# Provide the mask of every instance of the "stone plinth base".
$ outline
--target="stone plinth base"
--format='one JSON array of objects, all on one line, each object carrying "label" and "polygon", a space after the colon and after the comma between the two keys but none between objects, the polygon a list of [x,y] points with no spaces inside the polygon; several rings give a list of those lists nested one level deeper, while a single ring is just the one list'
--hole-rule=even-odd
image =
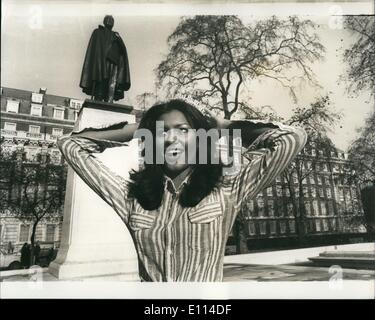
[{"label": "stone plinth base", "polygon": [[[133,281],[138,280],[138,260],[131,236],[123,222],[111,207],[107,204],[86,185],[70,167],[68,173],[61,243],[57,257],[50,265],[48,272],[59,279],[91,279],[99,277],[108,280],[113,279],[127,281]],[[104,104],[87,100],[80,111],[75,129],[81,130],[88,127],[103,126],[122,121],[135,122],[135,116],[128,113],[133,109],[127,106]],[[129,170],[138,168],[138,146],[137,141],[133,141],[127,146],[107,149],[103,153],[94,155],[115,173],[127,179]]]}]

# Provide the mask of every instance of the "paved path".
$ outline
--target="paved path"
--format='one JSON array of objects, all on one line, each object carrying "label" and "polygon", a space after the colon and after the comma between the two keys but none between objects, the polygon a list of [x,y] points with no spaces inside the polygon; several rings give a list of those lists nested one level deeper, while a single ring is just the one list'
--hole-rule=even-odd
[{"label": "paved path", "polygon": [[330,268],[318,267],[310,266],[306,265],[302,266],[296,265],[266,265],[244,264],[226,264],[224,267],[224,281],[328,281],[334,275],[341,273],[343,280],[375,280],[375,270],[340,269],[336,268],[330,271]]},{"label": "paved path", "polygon": [[[347,280],[366,280],[375,281],[375,270],[342,269],[339,267],[335,269],[331,269],[327,267],[318,267],[313,265],[308,258],[318,255],[322,252],[336,250],[337,252],[344,251],[356,251],[357,253],[370,251],[375,253],[375,243],[363,243],[359,244],[353,244],[336,246],[318,247],[299,249],[252,253],[247,254],[226,256],[224,259],[224,281],[306,281],[329,281],[334,275],[338,276],[342,275],[342,279]],[[35,280],[35,276],[31,274],[25,274],[21,275],[19,270],[17,274],[0,275],[0,281],[26,281]],[[47,268],[36,268],[43,271],[42,277],[43,281],[56,281],[57,279],[50,275]],[[28,273],[27,269],[20,272]]]},{"label": "paved path", "polygon": [[[371,280],[375,281],[375,270],[336,269],[332,270],[330,274],[329,268],[309,266],[307,265],[278,265],[274,266],[270,265],[242,264],[226,264],[224,267],[224,281],[227,282],[250,281],[257,281],[261,282],[266,281],[328,281],[334,274],[341,273],[344,280]],[[35,276],[28,274],[30,275],[14,275],[6,277],[0,280],[7,282],[32,281]],[[56,281],[57,279],[47,273],[43,273],[42,277],[43,281]]]}]

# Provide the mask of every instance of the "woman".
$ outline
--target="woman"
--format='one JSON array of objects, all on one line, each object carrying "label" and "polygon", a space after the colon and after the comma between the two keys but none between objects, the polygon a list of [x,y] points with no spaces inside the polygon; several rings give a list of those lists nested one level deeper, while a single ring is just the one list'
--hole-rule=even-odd
[{"label": "woman", "polygon": [[[139,268],[140,276],[143,281],[222,281],[225,245],[233,223],[244,199],[252,199],[263,189],[267,187],[298,153],[303,147],[306,141],[306,135],[303,130],[275,124],[250,121],[233,121],[207,118],[198,110],[182,100],[174,100],[154,106],[147,111],[139,124],[120,123],[103,129],[88,129],[59,139],[59,146],[67,161],[86,183],[114,209],[127,226],[133,238],[139,259]],[[241,129],[242,144],[248,148],[244,154],[248,159],[235,174],[223,175],[224,165],[212,163],[211,149],[203,150],[195,147],[196,129],[208,130],[214,125],[218,128]],[[145,161],[144,167],[140,171],[131,173],[129,181],[115,174],[95,158],[95,153],[101,153],[105,148],[123,145],[132,139],[140,129],[148,129],[152,132],[153,161]],[[201,153],[207,153],[208,164],[192,163],[192,158],[198,159]],[[164,121],[162,133],[158,134],[157,121]],[[165,161],[161,163],[155,161],[160,155],[158,150],[162,150],[162,155]],[[145,144],[145,153],[150,146]]]}]

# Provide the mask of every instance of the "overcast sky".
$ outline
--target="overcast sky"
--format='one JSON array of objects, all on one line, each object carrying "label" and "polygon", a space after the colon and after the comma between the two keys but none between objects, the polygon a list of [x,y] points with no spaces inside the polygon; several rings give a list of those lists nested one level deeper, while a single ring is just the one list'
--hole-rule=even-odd
[{"label": "overcast sky", "polygon": [[[24,2],[2,1],[1,66],[1,86],[36,91],[41,87],[47,87],[47,93],[83,99],[88,98],[79,87],[80,75],[87,46],[91,33],[102,21],[105,14],[112,14],[115,20],[114,31],[119,32],[127,47],[130,66],[132,85],[124,100],[120,102],[132,105],[136,104],[136,96],[145,92],[155,92],[154,85],[155,77],[154,70],[168,52],[166,39],[178,24],[181,14],[241,14],[244,21],[261,18],[265,15],[274,14],[283,15],[298,12],[294,4],[292,12],[290,7],[255,5],[249,7],[236,5],[204,6],[174,5],[170,4],[147,6],[135,5],[124,5],[117,1],[113,4],[101,4],[86,2],[80,3],[51,1]],[[337,85],[337,79],[344,69],[339,48],[350,44],[352,39],[332,17],[320,15],[324,13],[368,13],[369,6],[344,7],[334,6],[318,7],[304,4],[299,13],[310,14],[310,18],[320,24],[319,33],[322,43],[327,49],[325,61],[315,64],[313,68],[323,89],[318,90],[310,87],[301,88],[298,92],[298,104],[302,106],[313,102],[317,97],[330,93],[335,108],[344,113],[343,119],[330,135],[338,147],[345,150],[355,135],[355,129],[363,124],[365,117],[374,107],[373,100],[369,102],[369,93],[365,92],[360,97],[349,98],[342,85]],[[250,86],[253,106],[269,105],[273,107],[283,116],[287,117],[295,106],[287,91],[271,81],[253,82]],[[251,12],[251,16],[245,13]]]}]

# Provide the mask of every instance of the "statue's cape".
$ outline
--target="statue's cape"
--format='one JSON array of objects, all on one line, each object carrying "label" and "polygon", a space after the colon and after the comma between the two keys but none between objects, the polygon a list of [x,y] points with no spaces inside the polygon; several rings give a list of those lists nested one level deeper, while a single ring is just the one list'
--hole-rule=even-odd
[{"label": "statue's cape", "polygon": [[114,99],[117,100],[121,99],[125,96],[123,92],[129,90],[131,84],[130,77],[130,73],[127,52],[125,45],[123,41],[117,32],[114,32],[102,26],[100,26],[93,31],[87,49],[82,71],[81,75],[80,86],[85,94],[92,95],[94,81],[99,82],[109,78],[110,74],[110,61],[118,66],[117,80]]}]

